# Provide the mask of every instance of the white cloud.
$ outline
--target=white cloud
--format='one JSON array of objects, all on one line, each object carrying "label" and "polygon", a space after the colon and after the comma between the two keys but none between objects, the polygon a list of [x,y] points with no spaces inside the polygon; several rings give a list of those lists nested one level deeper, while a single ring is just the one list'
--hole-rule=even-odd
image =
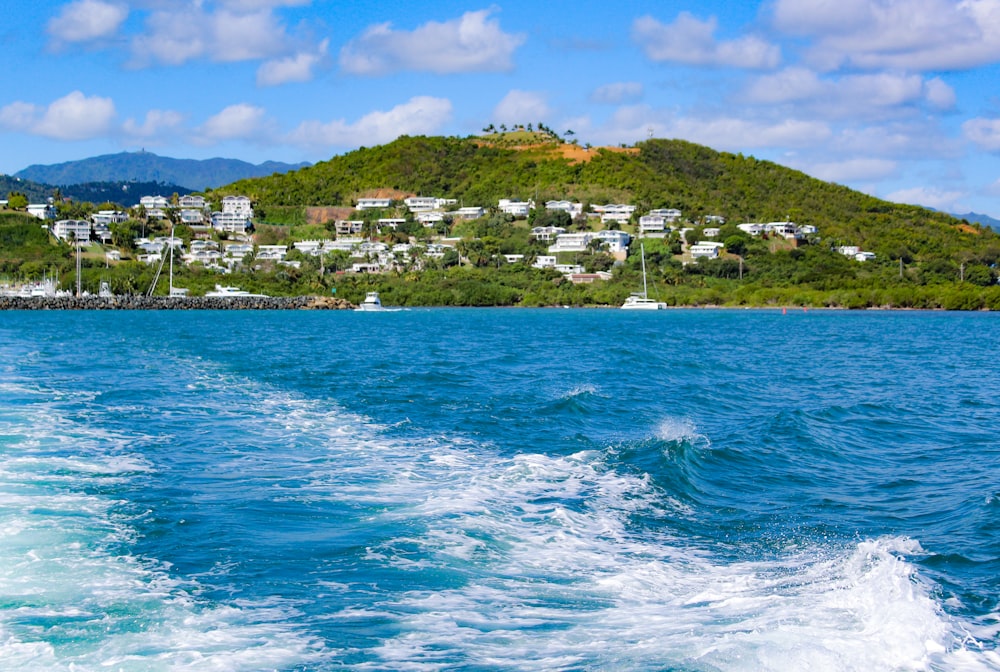
[{"label": "white cloud", "polygon": [[47,108],[19,101],[0,108],[0,125],[9,130],[18,131],[60,140],[80,140],[93,138],[106,134],[111,130],[116,114],[115,105],[111,99],[94,96],[88,97],[79,91],[75,91],[51,103]]},{"label": "white cloud", "polygon": [[342,119],[328,122],[312,121],[303,122],[289,137],[290,141],[306,147],[354,147],[388,143],[402,135],[424,135],[436,133],[452,117],[452,105],[450,100],[425,96],[418,96],[387,111],[372,111],[352,124]]},{"label": "white cloud", "polygon": [[739,97],[739,102],[767,105],[793,105],[808,109],[811,115],[826,118],[880,119],[909,114],[925,105],[938,110],[949,109],[955,105],[955,91],[938,77],[927,81],[917,74],[887,73],[853,75],[836,78],[823,78],[813,71],[802,67],[791,67],[776,73],[761,76],[750,82]]},{"label": "white cloud", "polygon": [[197,140],[203,144],[211,144],[217,142],[231,140],[249,140],[259,142],[273,136],[272,124],[266,117],[266,111],[262,108],[243,103],[229,106],[210,118],[198,129]]},{"label": "white cloud", "polygon": [[168,110],[149,110],[141,124],[130,118],[123,123],[122,130],[126,135],[136,139],[153,140],[160,138],[164,135],[176,132],[184,121],[184,116],[179,112]]},{"label": "white cloud", "polygon": [[965,137],[982,149],[992,152],[1000,151],[1000,119],[974,118],[963,123],[962,130]]},{"label": "white cloud", "polygon": [[832,134],[831,128],[822,122],[791,119],[772,121],[757,121],[732,117],[703,118],[685,117],[674,121],[667,126],[670,135],[725,151],[742,151],[746,149],[778,147],[811,147],[828,139]]},{"label": "white cloud", "polygon": [[966,209],[959,206],[959,201],[967,196],[966,192],[958,191],[947,191],[931,187],[915,187],[896,191],[884,196],[885,200],[898,203],[919,205],[946,212],[957,212]]},{"label": "white cloud", "polygon": [[962,69],[990,63],[1000,59],[1000,0],[839,0],[775,0],[772,7],[774,26],[789,34],[816,38],[815,44],[806,51],[808,60],[821,69],[831,70],[846,66],[869,69],[895,69],[907,71]]},{"label": "white cloud", "polygon": [[594,91],[590,96],[590,100],[597,103],[610,104],[619,104],[627,102],[634,102],[642,97],[644,90],[643,85],[639,82],[618,82],[601,86]]},{"label": "white cloud", "polygon": [[876,180],[885,178],[896,173],[898,169],[898,163],[892,160],[873,158],[856,158],[842,161],[817,163],[810,165],[801,165],[800,169],[809,174],[820,179],[832,182],[843,183],[855,182],[861,180]]},{"label": "white cloud", "polygon": [[756,69],[776,67],[781,59],[780,48],[751,35],[733,40],[716,42],[714,36],[718,22],[714,16],[702,22],[688,12],[681,12],[672,24],[664,24],[648,15],[635,20],[632,29],[632,39],[641,47],[648,58],[655,61],[666,61],[698,66],[723,66]]},{"label": "white cloud", "polygon": [[324,40],[319,46],[315,53],[301,52],[296,55],[263,63],[257,71],[257,86],[275,86],[291,82],[307,82],[313,78],[313,69],[325,59],[328,50],[329,40]]},{"label": "white cloud", "polygon": [[959,153],[961,148],[955,140],[943,134],[942,129],[932,120],[918,119],[912,121],[881,124],[862,125],[843,129],[830,144],[829,149],[843,156],[878,156],[899,159],[905,158],[913,160],[940,159],[954,159]]},{"label": "white cloud", "polygon": [[374,25],[342,48],[340,55],[340,65],[348,73],[363,75],[379,75],[400,71],[426,71],[440,74],[466,72],[507,71],[513,68],[512,54],[525,40],[524,35],[504,33],[497,20],[489,18],[493,9],[464,13],[461,18],[444,22],[429,22],[410,32],[393,29],[390,23]]},{"label": "white cloud", "polygon": [[719,150],[739,152],[755,148],[812,147],[827,142],[833,135],[831,128],[823,122],[793,119],[761,120],[744,119],[730,116],[697,116],[679,117],[669,110],[653,108],[647,105],[622,106],[602,125],[594,126],[587,117],[574,118],[572,127],[578,134],[581,141],[589,141],[596,145],[615,145],[646,140],[651,130],[655,137],[683,139]]},{"label": "white cloud", "polygon": [[497,122],[508,124],[526,124],[547,118],[551,112],[543,95],[538,93],[518,90],[511,90],[498,104],[494,110],[491,118]]},{"label": "white cloud", "polygon": [[199,0],[188,4],[176,4],[150,14],[145,23],[145,31],[131,38],[134,65],[142,67],[154,63],[180,65],[193,59],[205,57],[217,62],[232,62],[270,58],[287,52],[292,41],[288,36],[286,28],[270,9],[271,3],[245,3],[250,11],[244,11],[240,8],[206,11]]},{"label": "white cloud", "polygon": [[58,15],[50,20],[47,27],[48,33],[59,43],[75,43],[92,41],[113,36],[129,14],[128,7],[120,3],[97,0],[77,0],[64,6]]}]

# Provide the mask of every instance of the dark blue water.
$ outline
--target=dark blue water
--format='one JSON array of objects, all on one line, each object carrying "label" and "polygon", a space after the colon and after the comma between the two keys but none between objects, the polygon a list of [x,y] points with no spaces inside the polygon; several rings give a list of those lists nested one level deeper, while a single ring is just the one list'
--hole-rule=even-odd
[{"label": "dark blue water", "polygon": [[1000,670],[1000,367],[996,362],[1000,316],[989,314],[737,311],[491,310],[416,310],[387,313],[303,312],[7,312],[0,315],[0,670]]}]

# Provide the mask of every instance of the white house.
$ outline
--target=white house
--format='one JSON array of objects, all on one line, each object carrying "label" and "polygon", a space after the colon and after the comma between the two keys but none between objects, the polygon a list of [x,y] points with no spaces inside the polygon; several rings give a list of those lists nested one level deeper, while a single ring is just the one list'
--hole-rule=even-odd
[{"label": "white house", "polygon": [[545,206],[547,210],[567,212],[570,216],[574,218],[582,213],[582,203],[576,202],[571,202],[567,200],[554,200],[546,202]]},{"label": "white house", "polygon": [[27,207],[28,214],[43,220],[54,220],[57,215],[57,209],[52,204],[29,204]]},{"label": "white house", "polygon": [[338,236],[347,235],[357,235],[362,233],[364,224],[363,220],[337,220],[335,223],[335,230]]},{"label": "white house", "polygon": [[584,232],[564,233],[557,236],[555,243],[548,248],[549,254],[556,254],[560,252],[581,252],[586,251],[593,240],[600,240],[611,254],[621,254],[627,250],[630,239],[629,233],[620,231],[606,230],[597,232]]},{"label": "white house", "polygon": [[426,211],[417,213],[416,216],[417,221],[425,227],[432,227],[444,221],[444,213],[437,211]]},{"label": "white house", "polygon": [[410,211],[414,213],[430,211],[439,207],[437,198],[433,197],[424,197],[416,196],[404,199],[404,203]]},{"label": "white house", "polygon": [[226,245],[225,244],[224,253],[226,257],[231,258],[241,259],[248,254],[252,254],[254,250],[252,244],[248,243],[231,243]]},{"label": "white house", "polygon": [[52,232],[58,239],[65,241],[76,241],[85,242],[89,241],[91,233],[91,223],[83,220],[60,220],[53,225]]},{"label": "white house", "polygon": [[666,226],[666,220],[664,216],[650,214],[639,217],[639,234],[658,233],[664,233]]},{"label": "white house", "polygon": [[145,211],[147,217],[162,219],[165,218],[165,211],[170,205],[169,200],[163,196],[151,196],[144,196],[140,198],[140,205]]},{"label": "white house", "polygon": [[204,224],[204,211],[197,209],[182,209],[180,212],[180,221],[185,224],[195,226]]},{"label": "white house", "polygon": [[476,219],[483,217],[485,213],[484,208],[476,206],[466,207],[460,208],[452,213],[454,217],[467,220]]},{"label": "white house", "polygon": [[249,219],[245,215],[232,212],[216,212],[212,214],[212,224],[213,228],[219,231],[233,233],[245,233]]},{"label": "white house", "polygon": [[550,268],[555,268],[557,260],[555,256],[537,255],[535,261],[532,265],[535,268],[541,269]]},{"label": "white house", "polygon": [[498,202],[499,209],[506,214],[516,217],[527,217],[534,207],[534,203],[530,201],[516,201],[509,199],[500,199]]},{"label": "white house", "polygon": [[382,209],[391,207],[391,198],[359,198],[356,207],[357,210],[375,209]]},{"label": "white house", "polygon": [[267,260],[280,261],[284,259],[287,253],[287,245],[258,245],[256,260]]},{"label": "white house", "polygon": [[242,216],[247,220],[252,219],[253,215],[252,203],[248,196],[225,196],[222,201],[222,212]]},{"label": "white house", "polygon": [[693,258],[708,258],[713,259],[718,257],[721,246],[722,248],[722,243],[699,241],[699,242],[690,246],[689,251]]},{"label": "white house", "polygon": [[651,215],[664,217],[665,221],[671,224],[677,221],[681,218],[682,214],[680,210],[672,208],[663,208],[659,209],[653,209],[647,214]]},{"label": "white house", "polygon": [[203,196],[193,195],[187,195],[179,197],[178,206],[183,209],[188,209],[204,211],[208,208],[208,204]]},{"label": "white house", "polygon": [[552,241],[558,236],[566,232],[565,228],[553,226],[547,226],[543,227],[533,227],[530,235],[539,241]]},{"label": "white house", "polygon": [[718,237],[720,234],[720,228],[716,227],[710,227],[703,229],[703,235],[710,238]]},{"label": "white house", "polygon": [[763,224],[755,223],[745,223],[737,225],[738,229],[752,236],[757,236],[762,234],[765,230]]},{"label": "white house", "polygon": [[127,213],[121,211],[107,210],[103,210],[90,216],[94,224],[101,224],[108,225],[125,222],[128,218]]}]

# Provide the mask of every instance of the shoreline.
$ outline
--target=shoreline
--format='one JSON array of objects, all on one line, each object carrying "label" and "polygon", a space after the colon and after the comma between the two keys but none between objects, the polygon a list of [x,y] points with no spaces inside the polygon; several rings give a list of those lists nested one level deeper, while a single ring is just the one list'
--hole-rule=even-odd
[{"label": "shoreline", "polygon": [[210,297],[123,296],[105,297],[94,296],[74,297],[34,297],[0,296],[0,310],[352,310],[357,306],[344,299],[321,296],[269,297],[258,296]]}]

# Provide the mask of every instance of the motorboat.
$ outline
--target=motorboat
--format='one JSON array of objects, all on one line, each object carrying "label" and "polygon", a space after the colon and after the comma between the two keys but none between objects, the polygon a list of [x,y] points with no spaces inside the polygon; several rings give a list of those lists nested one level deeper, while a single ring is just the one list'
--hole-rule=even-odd
[{"label": "motorboat", "polygon": [[215,284],[215,291],[206,292],[205,297],[240,298],[246,298],[250,297],[257,298],[266,298],[266,295],[260,294],[254,294],[246,291],[234,286],[226,286]]},{"label": "motorboat", "polygon": [[621,308],[627,310],[662,310],[667,308],[666,303],[657,301],[648,297],[647,292],[647,288],[646,271],[644,259],[644,245],[640,246],[641,253],[643,284],[643,291],[640,293],[634,293],[627,298]]},{"label": "motorboat", "polygon": [[360,303],[356,309],[357,311],[372,312],[385,310],[381,302],[378,292],[372,291],[374,292],[367,292],[364,300]]}]

